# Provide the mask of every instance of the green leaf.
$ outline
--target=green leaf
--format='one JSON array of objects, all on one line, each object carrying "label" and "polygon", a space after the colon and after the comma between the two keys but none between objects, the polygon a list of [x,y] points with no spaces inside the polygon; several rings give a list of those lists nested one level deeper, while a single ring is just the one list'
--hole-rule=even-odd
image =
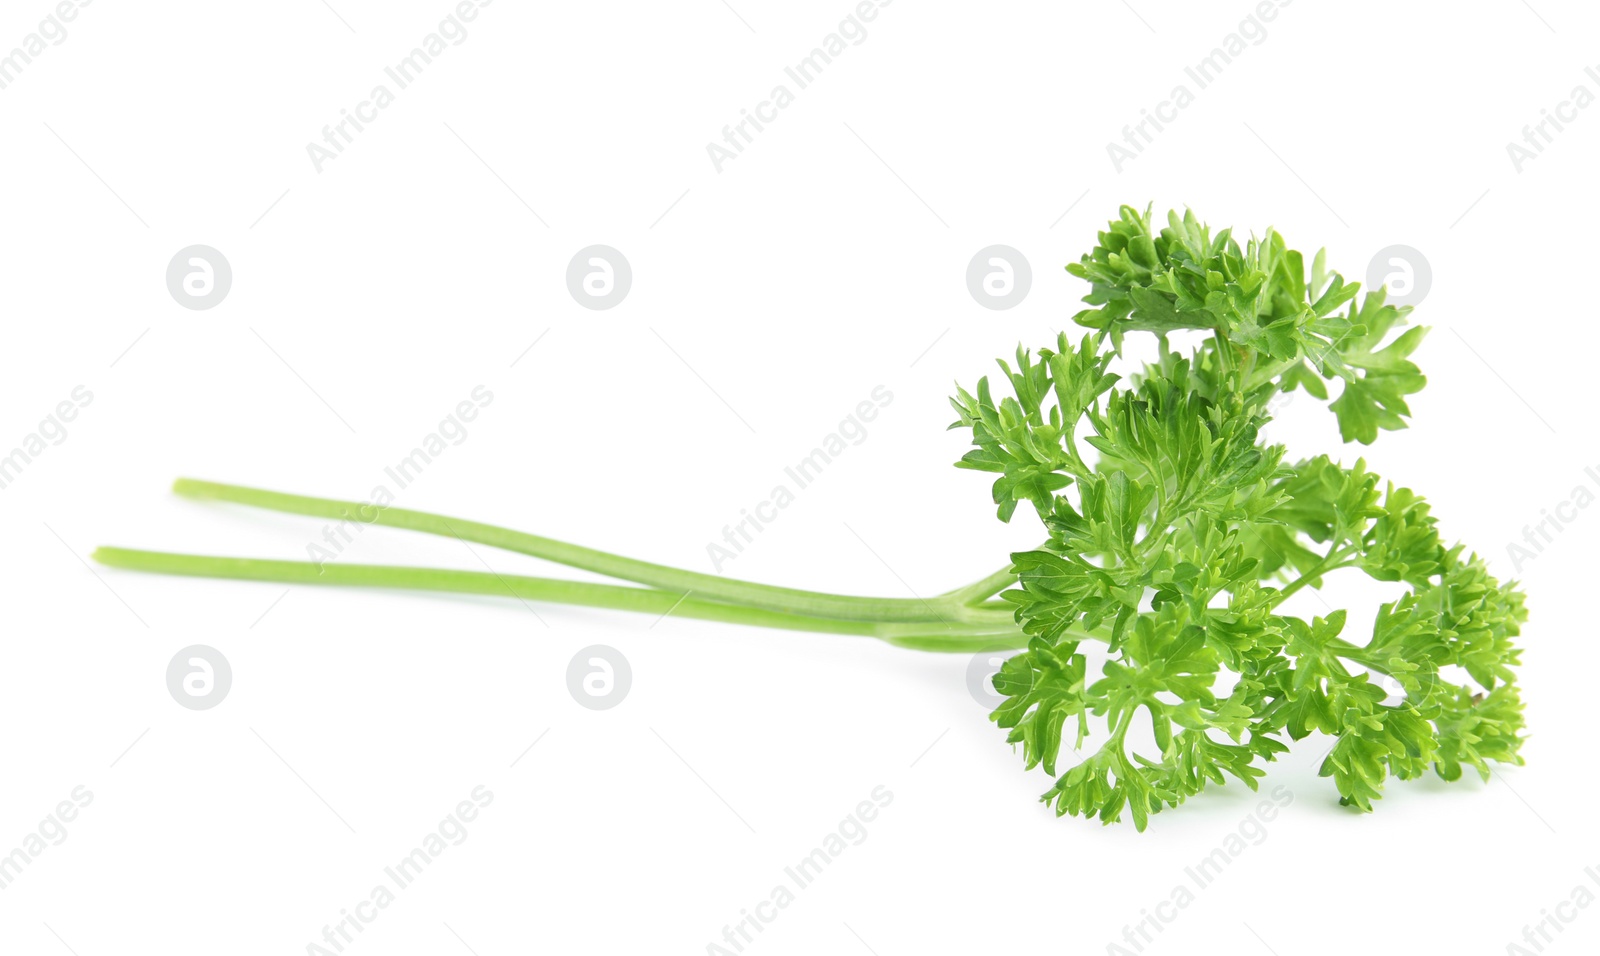
[{"label": "green leaf", "polygon": [[[1149,213],[1124,206],[1091,251],[1067,269],[1091,284],[1079,322],[1093,332],[1001,365],[1015,396],[996,402],[985,380],[953,400],[975,444],[959,465],[999,474],[992,493],[1004,519],[1020,501],[1032,503],[1050,538],[1044,548],[1012,555],[1018,585],[1000,595],[1030,639],[1028,650],[1007,661],[995,683],[1004,700],[993,716],[1033,766],[1057,777],[1042,798],[1060,813],[1147,826],[1151,816],[1230,778],[1253,788],[1287,740],[1329,734],[1335,741],[1322,767],[1347,806],[1371,811],[1388,777],[1411,780],[1429,768],[1451,781],[1468,765],[1486,775],[1489,761],[1520,762],[1521,702],[1514,682],[1519,653],[1514,643],[1526,615],[1520,590],[1491,578],[1482,561],[1443,543],[1428,504],[1410,489],[1385,486],[1361,459],[1346,467],[1325,455],[1286,464],[1283,448],[1260,439],[1274,395],[1295,390],[1323,402],[1338,379],[1331,406],[1344,440],[1371,444],[1381,431],[1402,429],[1425,378],[1411,360],[1426,330],[1403,327],[1407,313],[1330,270],[1320,250],[1310,265],[1274,230],[1241,245],[1228,229],[1214,234],[1190,212],[1169,214],[1158,232]],[[1339,607],[1307,620],[1281,612],[1280,602],[1346,568],[1409,590],[1375,610],[1371,638],[1361,645],[1344,638],[1350,611]],[[1129,334],[1153,333],[1158,358],[1124,380],[1109,370]],[[1103,640],[1108,658],[1091,681],[1080,643]],[[1169,334],[1194,329],[1206,336],[1185,356],[1170,348]],[[1057,776],[1068,723],[1080,760]],[[1129,728],[1148,723],[1149,743],[1131,746]]]}]

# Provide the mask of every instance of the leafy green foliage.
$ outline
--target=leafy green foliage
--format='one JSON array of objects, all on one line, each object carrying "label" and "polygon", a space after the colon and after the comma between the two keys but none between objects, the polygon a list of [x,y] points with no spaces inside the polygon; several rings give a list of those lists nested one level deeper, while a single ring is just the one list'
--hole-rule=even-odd
[{"label": "leafy green foliage", "polygon": [[1092,283],[1086,302],[1095,306],[1076,315],[1077,323],[1099,331],[1118,348],[1128,330],[1163,334],[1182,329],[1208,330],[1216,336],[1197,356],[1194,366],[1213,390],[1221,382],[1219,375],[1236,371],[1242,376],[1234,383],[1246,394],[1259,387],[1290,390],[1298,386],[1323,399],[1327,391],[1319,378],[1342,381],[1343,391],[1332,403],[1344,440],[1372,444],[1379,430],[1402,429],[1409,410],[1403,398],[1425,386],[1425,379],[1407,358],[1425,332],[1417,327],[1382,346],[1391,329],[1403,323],[1411,308],[1385,305],[1383,289],[1370,292],[1356,305],[1360,287],[1325,269],[1323,252],[1317,254],[1307,277],[1302,256],[1272,230],[1241,248],[1227,229],[1214,236],[1192,214],[1169,213],[1169,227],[1154,235],[1149,215],[1124,206],[1092,251],[1067,271]]},{"label": "leafy green foliage", "polygon": [[[1410,358],[1425,330],[1404,327],[1408,311],[1326,269],[1321,251],[1309,263],[1273,230],[1241,247],[1227,229],[1214,235],[1189,212],[1154,232],[1149,215],[1124,206],[1090,253],[1067,268],[1092,286],[1076,321],[1090,331],[1033,352],[1020,348],[995,390],[986,377],[951,400],[974,445],[957,466],[994,474],[991,497],[1003,522],[1028,503],[1048,533],[1048,541],[974,583],[931,598],[873,598],[775,587],[655,564],[500,527],[417,511],[183,479],[173,486],[178,494],[342,521],[352,518],[515,551],[629,583],[625,586],[431,568],[279,561],[101,548],[94,558],[111,566],[166,574],[487,594],[794,630],[874,636],[900,647],[958,653],[1022,647],[993,680],[1003,699],[991,716],[1026,759],[1057,779],[1042,798],[1058,812],[1146,826],[1151,816],[1231,777],[1252,789],[1288,743],[1321,733],[1334,739],[1321,768],[1347,805],[1370,811],[1387,777],[1458,779],[1467,765],[1487,779],[1490,761],[1521,763],[1522,703],[1514,682],[1524,598],[1513,583],[1498,583],[1479,558],[1443,541],[1426,501],[1367,470],[1322,456],[1293,462],[1261,436],[1273,397],[1297,390],[1329,406],[1344,440],[1372,444],[1379,432],[1406,427],[1407,399],[1426,383]],[[1405,590],[1377,608],[1364,644],[1348,637],[1345,609],[1305,618],[1285,612],[1286,599],[1348,568]],[[1131,332],[1155,336],[1156,358],[1125,379],[1109,370]],[[1105,660],[1092,669],[1085,641],[1105,645]],[[1200,340],[1182,355],[1170,339]]]},{"label": "leafy green foliage", "polygon": [[[1406,400],[1426,382],[1410,358],[1426,330],[1404,327],[1409,307],[1386,306],[1382,289],[1366,293],[1326,268],[1320,251],[1310,265],[1273,230],[1241,247],[1226,229],[1214,235],[1189,212],[1155,234],[1148,214],[1124,206],[1092,251],[1067,269],[1092,285],[1076,321],[1090,332],[1000,364],[1011,394],[997,399],[986,377],[951,400],[975,447],[957,465],[998,475],[991,494],[1002,521],[1030,503],[1050,535],[1044,547],[1012,556],[1017,585],[1000,594],[1029,638],[1027,649],[1007,661],[993,682],[1004,700],[990,717],[1022,748],[1026,765],[1057,775],[1063,743],[1080,752],[1097,722],[1107,733],[1042,796],[1056,811],[1116,822],[1125,810],[1141,831],[1151,815],[1232,776],[1254,790],[1267,761],[1314,732],[1335,738],[1322,767],[1347,805],[1370,811],[1386,777],[1415,778],[1430,768],[1449,781],[1468,765],[1487,778],[1489,760],[1520,764],[1521,702],[1513,682],[1518,653],[1512,642],[1526,616],[1520,591],[1491,577],[1480,559],[1442,541],[1426,501],[1408,489],[1385,485],[1359,460],[1347,467],[1324,456],[1288,464],[1283,447],[1261,439],[1270,399],[1295,388],[1329,404],[1344,440],[1373,443],[1379,431],[1405,428]],[[1346,610],[1304,620],[1279,609],[1290,595],[1348,567],[1409,590],[1376,610],[1371,639],[1360,645],[1345,638]],[[1159,357],[1126,381],[1107,371],[1131,331],[1154,334]],[[1184,329],[1210,333],[1188,356],[1177,355],[1167,340]],[[1080,646],[1102,641],[1109,655],[1096,679]],[[1128,741],[1135,727],[1149,734],[1148,754]]]}]

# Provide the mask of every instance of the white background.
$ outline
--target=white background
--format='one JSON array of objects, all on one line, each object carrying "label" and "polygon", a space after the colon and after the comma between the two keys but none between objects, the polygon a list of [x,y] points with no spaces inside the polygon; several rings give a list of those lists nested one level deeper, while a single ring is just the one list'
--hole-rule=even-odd
[{"label": "white background", "polygon": [[[879,384],[894,403],[725,573],[761,581],[868,594],[935,593],[983,576],[1040,536],[1032,516],[995,522],[985,477],[949,466],[965,450],[945,398],[1022,343],[1047,345],[1086,290],[1063,272],[1121,203],[1192,206],[1216,227],[1276,228],[1360,281],[1375,251],[1398,242],[1423,250],[1433,269],[1414,425],[1367,448],[1341,447],[1332,415],[1301,400],[1273,427],[1294,458],[1328,450],[1427,494],[1445,529],[1513,576],[1507,545],[1593,479],[1593,196],[1600,109],[1588,108],[1519,174],[1505,148],[1600,65],[1595,10],[1559,0],[1439,4],[1297,0],[1121,174],[1105,152],[1254,8],[1238,2],[893,4],[720,175],[705,153],[852,9],[841,2],[495,4],[320,175],[305,151],[452,9],[445,2],[97,3],[0,94],[4,363],[0,378],[0,450],[10,450],[80,384],[94,401],[1,495],[0,853],[11,851],[79,784],[95,799],[0,897],[0,949],[21,953],[302,953],[480,783],[495,801],[347,953],[704,952],[879,784],[895,801],[747,953],[1103,952],[1248,816],[1260,798],[1233,784],[1154,819],[1148,833],[1056,817],[966,687],[966,656],[919,655],[861,639],[789,634],[513,602],[142,576],[84,564],[98,543],[299,559],[320,521],[182,501],[166,493],[176,475],[360,499],[477,384],[495,401],[398,501],[709,572],[706,548]],[[1483,781],[1390,783],[1374,815],[1347,812],[1315,770],[1326,740],[1305,740],[1268,773],[1294,803],[1146,949],[1171,953],[1502,952],[1600,863],[1591,809],[1596,509],[1586,510],[1522,572],[1533,614],[1524,634],[1529,763]],[[1033,291],[1012,311],[982,309],[964,288],[967,260],[990,243],[1012,244],[1033,262]],[[180,709],[164,686],[168,659],[194,642],[216,646],[233,664],[232,694],[212,711]],[[180,309],[163,283],[173,253],[196,242],[222,249],[235,272],[231,294],[211,311]],[[579,308],[564,284],[568,259],[594,242],[620,248],[633,265],[632,293],[610,312]],[[591,643],[626,653],[634,687],[615,710],[583,710],[564,687],[568,659]],[[482,567],[458,542],[371,529],[340,560]],[[0,52],[23,39],[53,7],[9,0],[0,12]],[[1600,941],[1600,911],[1580,911],[1549,951],[1588,952]],[[1384,593],[1332,578],[1328,598],[1365,620]],[[545,573],[540,562],[478,549],[501,572]]]}]

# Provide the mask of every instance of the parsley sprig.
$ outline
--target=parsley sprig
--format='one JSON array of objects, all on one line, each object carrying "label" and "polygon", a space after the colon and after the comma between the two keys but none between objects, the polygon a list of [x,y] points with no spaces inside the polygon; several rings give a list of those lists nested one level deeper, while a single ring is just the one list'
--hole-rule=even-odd
[{"label": "parsley sprig", "polygon": [[[1030,640],[1025,651],[1007,660],[993,683],[1005,699],[991,716],[1023,750],[1026,763],[1056,775],[1063,741],[1081,751],[1096,721],[1107,731],[1094,750],[1059,776],[1043,798],[1058,812],[1118,821],[1125,811],[1140,830],[1155,813],[1232,776],[1252,788],[1285,744],[1319,731],[1336,738],[1320,772],[1332,777],[1344,803],[1369,811],[1386,777],[1415,778],[1430,768],[1454,781],[1467,763],[1487,778],[1489,760],[1517,763],[1522,719],[1513,642],[1526,615],[1520,591],[1491,577],[1481,559],[1443,541],[1426,502],[1409,489],[1383,486],[1362,460],[1346,467],[1324,456],[1288,464],[1283,447],[1260,439],[1272,397],[1297,388],[1326,401],[1332,381],[1341,385],[1330,405],[1345,439],[1371,444],[1379,431],[1405,428],[1406,398],[1426,382],[1409,358],[1426,330],[1403,327],[1409,308],[1387,305],[1382,288],[1363,295],[1315,256],[1311,267],[1273,230],[1241,247],[1226,229],[1214,235],[1189,212],[1155,233],[1148,214],[1125,206],[1090,253],[1067,269],[1093,286],[1077,322],[1094,331],[1000,364],[1010,395],[998,400],[987,378],[951,400],[974,445],[959,466],[999,474],[991,489],[1002,521],[1030,503],[1050,535],[1042,548],[1012,556],[1019,585],[1002,593]],[[1371,639],[1360,645],[1345,638],[1346,610],[1304,619],[1281,609],[1291,595],[1349,567],[1410,590],[1377,609]],[[1107,369],[1136,331],[1155,335],[1159,357],[1124,383]],[[1128,731],[1143,717],[1154,734],[1148,753],[1129,746]],[[1103,641],[1107,659],[1095,679],[1081,645]],[[1168,338],[1204,334],[1190,355],[1178,356]],[[1404,693],[1396,703],[1374,677],[1389,677]]]},{"label": "parsley sprig", "polygon": [[[1042,798],[1058,812],[1146,826],[1150,816],[1232,776],[1252,789],[1287,743],[1319,732],[1335,739],[1321,769],[1348,805],[1370,811],[1387,776],[1459,778],[1467,764],[1487,779],[1490,761],[1521,763],[1522,706],[1514,680],[1523,594],[1491,576],[1481,559],[1442,539],[1426,501],[1367,470],[1322,456],[1292,463],[1261,435],[1273,397],[1296,389],[1327,402],[1345,440],[1367,443],[1406,424],[1407,398],[1426,382],[1409,358],[1425,331],[1405,324],[1408,312],[1328,271],[1320,251],[1309,265],[1273,230],[1245,244],[1174,212],[1158,234],[1146,213],[1124,206],[1090,253],[1067,268],[1092,286],[1076,322],[1090,331],[1001,363],[1000,398],[986,377],[951,400],[974,446],[957,465],[994,474],[991,499],[1005,522],[1026,502],[1042,522],[1047,541],[971,584],[928,598],[874,598],[777,587],[660,565],[511,529],[420,511],[180,478],[178,494],[330,520],[401,528],[526,554],[628,583],[614,584],[449,569],[220,557],[101,547],[94,556],[106,565],[165,574],[495,595],[785,629],[874,637],[906,648],[967,653],[1014,649],[992,681],[1003,699],[991,716],[1026,759],[1057,778]],[[1303,618],[1285,609],[1293,595],[1349,568],[1407,589],[1377,609],[1365,643],[1346,637],[1347,611]],[[1131,332],[1154,335],[1157,357],[1125,380],[1109,371]],[[1079,754],[1096,745],[1071,766],[1062,766],[1062,743]],[[1199,340],[1187,355],[1173,347],[1174,339]],[[1103,659],[1092,674],[1086,643]]]}]

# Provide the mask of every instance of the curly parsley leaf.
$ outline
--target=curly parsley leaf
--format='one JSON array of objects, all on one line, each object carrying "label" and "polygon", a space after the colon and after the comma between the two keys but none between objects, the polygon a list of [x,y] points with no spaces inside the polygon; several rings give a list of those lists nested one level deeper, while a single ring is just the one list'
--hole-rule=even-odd
[{"label": "curly parsley leaf", "polygon": [[[1029,503],[1050,535],[1041,548],[1012,555],[1016,585],[1000,594],[1031,641],[993,681],[1004,700],[992,715],[1031,767],[1055,774],[1067,731],[1077,751],[1103,726],[1100,745],[1063,773],[1042,798],[1057,811],[1113,822],[1127,814],[1143,830],[1150,816],[1231,777],[1252,788],[1287,742],[1320,733],[1335,738],[1321,769],[1348,805],[1370,811],[1389,775],[1410,780],[1431,767],[1444,780],[1458,779],[1465,764],[1486,776],[1490,760],[1520,764],[1521,702],[1514,683],[1515,639],[1527,614],[1517,587],[1494,580],[1480,559],[1442,541],[1427,503],[1411,490],[1382,484],[1361,460],[1347,467],[1325,456],[1292,463],[1260,434],[1272,396],[1298,388],[1330,405],[1344,439],[1370,445],[1380,431],[1405,428],[1408,397],[1426,382],[1409,358],[1426,330],[1402,327],[1408,311],[1328,270],[1319,251],[1307,273],[1304,256],[1271,230],[1241,247],[1228,230],[1214,234],[1191,214],[1171,213],[1158,234],[1145,214],[1124,206],[1092,251],[1067,269],[1092,285],[1076,321],[1091,333],[1000,364],[1012,396],[998,399],[987,378],[951,400],[975,447],[958,465],[999,474],[991,492],[1002,521]],[[1344,609],[1306,620],[1280,610],[1287,597],[1345,568],[1409,588],[1403,597],[1378,607],[1367,643],[1347,640]],[[1108,370],[1130,332],[1156,335],[1159,358],[1125,381]],[[1174,353],[1167,339],[1182,329],[1210,333],[1187,357]],[[1107,645],[1098,679],[1080,648],[1087,639]],[[1129,743],[1134,727],[1148,728],[1148,743]]]}]

